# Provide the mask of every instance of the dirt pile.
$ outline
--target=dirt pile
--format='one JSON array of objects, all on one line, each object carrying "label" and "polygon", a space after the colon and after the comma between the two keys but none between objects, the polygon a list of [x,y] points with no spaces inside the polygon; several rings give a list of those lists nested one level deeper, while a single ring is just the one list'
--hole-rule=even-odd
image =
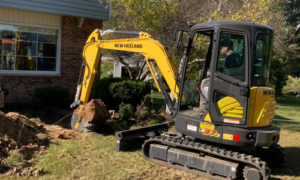
[{"label": "dirt pile", "polygon": [[[49,125],[43,124],[39,118],[33,118],[29,119],[25,116],[17,113],[12,112],[5,114],[0,111],[0,173],[13,176],[37,176],[43,173],[43,168],[39,169],[32,167],[28,167],[37,161],[33,159],[29,160],[22,159],[31,155],[42,155],[46,154],[46,147],[43,145],[50,139],[85,139],[85,136],[80,133],[73,130],[65,129],[59,126],[55,125]],[[22,161],[16,164],[11,164],[14,155],[21,157]],[[94,111],[104,113],[98,110],[99,106],[97,104]],[[95,113],[96,117],[102,117],[100,113],[100,116]],[[91,108],[87,109],[87,110],[91,111]]]},{"label": "dirt pile", "polygon": [[97,131],[101,126],[101,125],[105,123],[108,118],[109,120],[110,115],[105,104],[99,99],[92,99],[92,100],[83,106],[82,107],[78,107],[74,112],[78,115],[78,122],[82,121],[82,122],[86,123],[90,123],[94,125],[94,129],[92,130]]},{"label": "dirt pile", "polygon": [[47,140],[46,136],[42,136],[46,134],[45,130],[42,125],[38,125],[35,123],[31,121],[25,116],[21,115],[17,113],[12,113],[4,114],[4,113],[0,111],[0,137],[4,137],[6,136],[9,138],[13,139],[17,144],[22,145],[27,145],[31,143],[35,143],[39,145],[46,144]]},{"label": "dirt pile", "polygon": [[76,131],[68,129],[65,129],[59,126],[55,125],[44,125],[45,131],[46,129],[47,134],[50,139],[75,139],[79,140],[84,138],[83,134],[80,133]]},{"label": "dirt pile", "polygon": [[6,175],[13,176],[38,176],[42,173],[44,172],[43,168],[38,169],[33,167],[24,167],[26,168],[20,167],[16,167],[12,169],[6,173]]}]

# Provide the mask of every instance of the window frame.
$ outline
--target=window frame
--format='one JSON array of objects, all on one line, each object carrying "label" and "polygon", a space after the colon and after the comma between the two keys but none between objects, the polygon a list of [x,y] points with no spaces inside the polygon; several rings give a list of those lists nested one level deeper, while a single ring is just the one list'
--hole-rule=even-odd
[{"label": "window frame", "polygon": [[[61,41],[62,31],[62,27],[54,26],[40,25],[27,23],[13,22],[1,21],[0,19],[0,24],[8,25],[25,26],[30,27],[41,28],[57,30],[57,39],[56,58],[56,70],[54,71],[42,71],[18,70],[1,70],[0,68],[0,75],[19,76],[61,76]],[[61,24],[62,18],[60,18],[60,25]]]},{"label": "window frame", "polygon": [[[245,68],[249,66],[249,53],[248,51],[250,46],[249,43],[249,35],[247,31],[239,30],[241,31],[236,31],[225,29],[219,29],[218,32],[218,39],[219,39],[218,43],[216,43],[217,48],[216,55],[216,62],[214,70],[216,75],[221,74],[225,76],[223,77],[227,79],[226,80],[234,82],[238,82],[240,84],[246,84],[248,83],[249,75],[249,68]],[[245,79],[246,80],[242,81],[226,74],[222,72],[218,71],[218,64],[220,53],[221,53],[219,48],[221,44],[221,38],[220,38],[222,33],[238,35],[240,35],[244,36],[245,46],[244,52],[245,52],[244,58],[245,72],[244,70],[245,75]]]},{"label": "window frame", "polygon": [[[188,62],[190,56],[190,52],[192,47],[192,43],[194,42],[194,37],[196,33],[200,33],[201,34],[200,32],[212,31],[212,40],[210,43],[212,44],[212,48],[213,50],[214,43],[215,45],[214,39],[214,35],[216,32],[214,28],[205,28],[201,29],[196,29],[190,32],[189,34],[190,34],[187,50],[185,56],[184,63],[183,61],[183,66],[182,68],[184,69],[181,73],[182,78],[180,80],[180,89],[178,98],[178,102],[177,104],[178,108],[176,110],[177,115],[179,112],[183,110],[182,107],[181,103],[182,99],[184,84],[184,83],[186,80],[186,73]],[[212,50],[211,60],[212,62],[214,51]],[[188,115],[181,114],[180,115],[186,116]]]}]

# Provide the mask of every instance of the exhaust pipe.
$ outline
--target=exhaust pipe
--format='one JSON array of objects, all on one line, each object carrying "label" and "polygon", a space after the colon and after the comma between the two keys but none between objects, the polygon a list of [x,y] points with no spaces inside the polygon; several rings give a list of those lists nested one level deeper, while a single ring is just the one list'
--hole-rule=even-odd
[{"label": "exhaust pipe", "polygon": [[119,131],[118,130],[115,134],[116,140],[116,144],[115,151],[119,152],[125,150],[127,150],[135,148],[141,148],[144,143],[144,141],[148,139],[152,136],[154,136],[159,135],[162,131],[167,132],[170,126],[169,123],[163,123],[161,124],[155,125],[139,128],[131,130]]}]

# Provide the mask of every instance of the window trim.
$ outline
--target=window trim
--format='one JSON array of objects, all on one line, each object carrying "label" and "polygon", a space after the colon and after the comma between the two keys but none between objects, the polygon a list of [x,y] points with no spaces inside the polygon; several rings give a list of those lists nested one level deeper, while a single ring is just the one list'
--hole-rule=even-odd
[{"label": "window trim", "polygon": [[227,33],[244,36],[245,44],[245,57],[244,61],[245,67],[248,66],[249,66],[249,53],[248,51],[250,46],[249,45],[249,36],[247,32],[247,31],[240,30],[242,31],[223,29],[219,29],[218,31],[218,35],[219,41],[216,45],[218,50],[214,53],[216,53],[216,58],[217,60],[214,69],[215,75],[219,76],[222,75],[222,76],[224,75],[225,80],[231,81],[233,82],[237,82],[240,84],[246,84],[248,83],[249,75],[249,68],[245,68],[245,80],[243,81],[240,80],[230,76],[226,74],[219,71],[218,70],[218,60],[220,52],[219,49],[221,41],[220,37],[222,33]]},{"label": "window trim", "polygon": [[[27,23],[13,22],[1,21],[0,19],[0,24],[11,25],[15,25],[33,27],[40,28],[53,29],[57,30],[57,44],[56,63],[56,71],[39,71],[21,70],[0,70],[0,75],[11,76],[61,76],[61,46],[62,26],[52,26],[33,24]],[[60,18],[60,24],[62,24],[62,18]]]}]

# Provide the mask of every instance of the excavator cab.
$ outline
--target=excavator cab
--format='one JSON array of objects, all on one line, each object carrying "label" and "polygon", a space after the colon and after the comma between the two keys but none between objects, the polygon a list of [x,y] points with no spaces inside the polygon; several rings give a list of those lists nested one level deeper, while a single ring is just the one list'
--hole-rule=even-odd
[{"label": "excavator cab", "polygon": [[[279,128],[272,127],[272,120],[275,114],[275,103],[274,90],[268,86],[270,67],[270,59],[273,41],[273,30],[267,26],[253,23],[243,22],[215,22],[205,23],[193,26],[189,32],[190,36],[187,49],[186,56],[183,63],[183,69],[180,80],[180,88],[178,98],[177,110],[175,120],[175,125],[178,132],[198,138],[220,143],[239,146],[268,146],[275,144],[279,141]],[[196,59],[203,60],[198,62],[192,62]],[[198,77],[197,72],[202,72]],[[198,98],[202,95],[205,98]]]}]

